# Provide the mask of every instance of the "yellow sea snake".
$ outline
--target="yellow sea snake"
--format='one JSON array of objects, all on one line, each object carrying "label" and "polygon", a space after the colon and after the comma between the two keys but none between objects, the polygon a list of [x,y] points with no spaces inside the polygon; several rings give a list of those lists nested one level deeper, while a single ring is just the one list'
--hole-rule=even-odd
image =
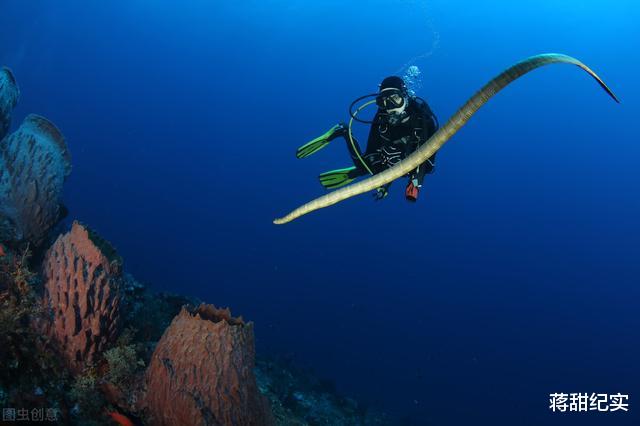
[{"label": "yellow sea snake", "polygon": [[284,224],[313,211],[330,206],[351,197],[374,190],[407,174],[424,162],[442,147],[473,115],[483,105],[492,97],[505,87],[515,80],[533,70],[545,65],[555,63],[564,63],[576,65],[591,75],[614,100],[619,103],[618,99],[605,83],[588,67],[577,59],[563,54],[550,53],[530,57],[512,66],[491,80],[477,92],[425,143],[412,154],[394,166],[386,170],[361,181],[329,193],[313,200],[295,209],[285,216],[274,220],[274,224]]}]

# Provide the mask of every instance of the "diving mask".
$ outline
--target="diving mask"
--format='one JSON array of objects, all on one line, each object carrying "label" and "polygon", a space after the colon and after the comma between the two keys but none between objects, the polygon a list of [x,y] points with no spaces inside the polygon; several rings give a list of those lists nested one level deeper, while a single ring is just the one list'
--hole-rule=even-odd
[{"label": "diving mask", "polygon": [[376,105],[380,108],[385,110],[389,112],[393,112],[402,109],[403,111],[406,102],[402,90],[394,88],[386,88],[381,91],[379,95],[376,96]]}]

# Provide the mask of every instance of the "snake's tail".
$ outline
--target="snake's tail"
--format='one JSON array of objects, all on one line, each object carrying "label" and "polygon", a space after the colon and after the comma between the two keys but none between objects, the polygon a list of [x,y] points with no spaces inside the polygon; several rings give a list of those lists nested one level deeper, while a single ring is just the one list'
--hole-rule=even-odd
[{"label": "snake's tail", "polygon": [[607,93],[612,99],[618,103],[620,103],[619,99],[614,93],[598,75],[586,65],[576,60],[577,61],[576,65],[583,69],[593,77],[598,83]]},{"label": "snake's tail", "polygon": [[491,98],[501,90],[515,80],[533,70],[545,65],[555,63],[565,63],[577,65],[592,76],[609,95],[617,102],[620,101],[603,81],[588,67],[576,59],[566,55],[552,53],[533,56],[512,66],[493,79],[469,99],[449,120],[445,125],[441,128],[423,145],[408,157],[394,166],[384,171],[359,182],[344,187],[304,204],[283,217],[274,220],[274,224],[283,224],[291,221],[312,211],[327,207],[346,199],[378,188],[408,173],[423,163],[442,147],[475,113],[482,106]]}]

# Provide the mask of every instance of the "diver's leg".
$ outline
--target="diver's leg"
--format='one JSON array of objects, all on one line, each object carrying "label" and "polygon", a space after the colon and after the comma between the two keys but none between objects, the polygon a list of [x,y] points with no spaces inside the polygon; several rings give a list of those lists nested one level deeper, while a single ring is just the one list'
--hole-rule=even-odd
[{"label": "diver's leg", "polygon": [[354,166],[333,170],[320,174],[319,178],[321,185],[327,189],[335,189],[351,183],[355,179],[368,173],[366,169],[363,167],[362,162],[358,159],[358,155],[362,156],[360,148],[354,138],[353,144],[352,146],[348,135],[343,135],[347,143],[348,149],[354,164]]},{"label": "diver's leg", "polygon": [[[347,144],[348,149],[355,166],[349,174],[354,178],[368,174],[380,173],[385,167],[382,160],[382,156],[379,152],[363,153],[357,141],[354,137],[352,142],[348,134],[344,136]],[[373,194],[374,199],[377,201],[381,200],[387,197],[389,188],[391,185],[391,181],[376,190]]]},{"label": "diver's leg", "polygon": [[354,139],[353,148],[348,134],[348,129],[344,123],[339,123],[340,128],[332,134],[329,140],[332,140],[339,136],[343,136],[347,142],[347,146],[352,159],[355,166],[332,170],[323,173],[319,175],[319,180],[322,186],[328,189],[335,189],[341,187],[350,183],[357,178],[368,173],[362,163],[358,158],[358,155],[362,155],[359,145]]},{"label": "diver's leg", "polygon": [[360,158],[362,158],[362,151],[356,138],[354,136],[351,141],[351,139],[347,133],[344,137],[349,154],[353,162],[357,169],[364,169]]},{"label": "diver's leg", "polygon": [[309,156],[313,154],[328,145],[330,141],[335,139],[340,136],[344,135],[347,131],[346,125],[343,123],[338,123],[326,132],[318,137],[298,148],[296,154],[296,158],[304,158]]},{"label": "diver's leg", "polygon": [[353,143],[347,131],[344,137],[348,151],[351,157],[358,174],[357,176],[361,176],[366,174],[377,173],[380,171],[381,159],[380,155],[377,153],[364,154],[362,151],[356,138],[353,136]]}]

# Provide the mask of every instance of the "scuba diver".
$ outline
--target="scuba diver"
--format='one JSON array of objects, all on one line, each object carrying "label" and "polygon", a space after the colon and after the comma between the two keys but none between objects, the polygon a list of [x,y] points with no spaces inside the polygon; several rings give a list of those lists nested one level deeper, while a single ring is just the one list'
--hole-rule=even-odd
[{"label": "scuba diver", "polygon": [[[435,133],[439,126],[437,119],[426,102],[421,98],[410,94],[403,79],[395,75],[384,79],[379,86],[379,92],[358,98],[350,106],[351,120],[348,127],[343,123],[337,124],[324,134],[300,147],[296,153],[296,158],[304,158],[325,147],[331,141],[342,136],[346,141],[354,166],[325,172],[319,176],[320,183],[327,189],[334,189],[348,184],[358,177],[368,174],[376,174],[395,165],[412,153]],[[433,172],[435,164],[435,154],[424,163],[407,175],[409,179],[405,192],[406,200],[416,202],[425,175]],[[363,154],[359,145],[351,133],[352,120],[371,125],[366,150]],[[361,120],[357,116],[362,109],[375,102],[378,109],[372,121]],[[378,189],[374,194],[374,199],[379,200],[386,198],[391,182]],[[371,97],[375,99],[365,103],[354,112],[353,108],[359,102]]]}]

